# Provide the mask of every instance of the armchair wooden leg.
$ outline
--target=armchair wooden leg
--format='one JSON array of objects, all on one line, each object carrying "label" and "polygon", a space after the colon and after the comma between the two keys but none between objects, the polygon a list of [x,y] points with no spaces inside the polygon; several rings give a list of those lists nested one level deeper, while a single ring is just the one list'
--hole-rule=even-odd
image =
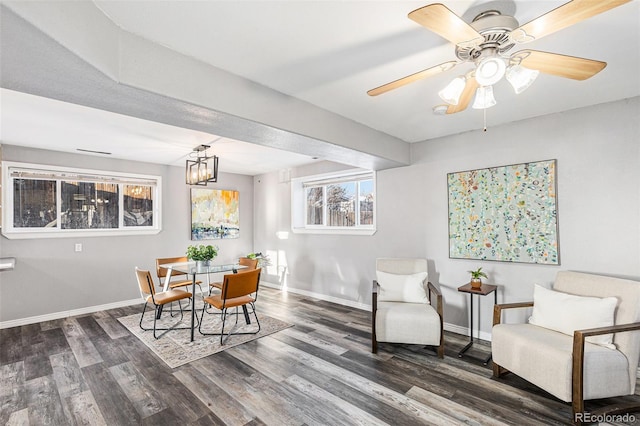
[{"label": "armchair wooden leg", "polygon": [[573,345],[572,374],[572,419],[575,424],[582,424],[582,420],[584,413],[584,393],[583,389],[584,383],[584,348],[585,338],[584,334],[579,331],[574,331]]},{"label": "armchair wooden leg", "polygon": [[374,303],[374,307],[372,311],[372,329],[371,333],[372,347],[372,353],[376,354],[378,349],[376,335],[376,310],[375,306],[376,300],[376,294],[374,293],[373,297]]},{"label": "armchair wooden leg", "polygon": [[575,425],[581,425],[583,424],[584,410],[584,402],[585,401],[582,400],[578,401],[572,401],[572,423]]},{"label": "armchair wooden leg", "polygon": [[493,373],[493,377],[495,378],[499,378],[508,373],[508,370],[507,370],[503,367],[500,366],[494,362],[492,362]]},{"label": "armchair wooden leg", "polygon": [[444,357],[444,343],[443,343],[437,347],[437,352],[438,358],[443,359]]}]

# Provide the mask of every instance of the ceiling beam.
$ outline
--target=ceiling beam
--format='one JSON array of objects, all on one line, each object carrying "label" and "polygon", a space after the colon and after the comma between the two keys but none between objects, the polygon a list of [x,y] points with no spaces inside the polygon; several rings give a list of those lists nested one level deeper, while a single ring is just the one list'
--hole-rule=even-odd
[{"label": "ceiling beam", "polygon": [[0,85],[4,88],[131,116],[321,158],[354,166],[378,170],[410,164],[410,144],[333,113],[153,43],[122,30],[114,25],[90,2],[7,2],[8,8],[1,5],[0,63]]}]

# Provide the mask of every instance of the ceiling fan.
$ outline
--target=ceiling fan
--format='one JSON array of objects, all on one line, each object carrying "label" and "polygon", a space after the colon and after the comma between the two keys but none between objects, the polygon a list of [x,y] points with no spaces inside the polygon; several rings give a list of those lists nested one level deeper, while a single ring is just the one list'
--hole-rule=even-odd
[{"label": "ceiling fan", "polygon": [[540,72],[561,77],[585,81],[606,67],[606,62],[534,50],[520,50],[510,55],[506,53],[516,45],[531,42],[631,1],[627,0],[573,0],[523,25],[512,16],[504,15],[496,10],[487,10],[477,15],[470,25],[441,3],[431,4],[410,12],[408,17],[419,24],[455,44],[456,60],[448,61],[372,89],[367,92],[369,96],[376,96],[405,85],[452,69],[461,63],[473,63],[476,67],[464,75],[457,77],[438,94],[448,104],[436,106],[434,112],[442,114],[451,114],[465,110],[473,98],[473,108],[486,109],[496,104],[491,87],[505,76],[516,92],[520,93],[530,86]]}]

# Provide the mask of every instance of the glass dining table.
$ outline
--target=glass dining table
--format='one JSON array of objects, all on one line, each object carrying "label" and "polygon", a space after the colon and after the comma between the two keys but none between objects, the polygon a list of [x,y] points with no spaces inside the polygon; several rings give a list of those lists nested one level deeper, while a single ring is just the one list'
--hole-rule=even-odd
[{"label": "glass dining table", "polygon": [[[196,286],[197,276],[206,274],[208,279],[210,273],[225,273],[230,272],[237,273],[239,270],[247,268],[247,266],[236,264],[219,264],[201,265],[193,261],[191,262],[184,262],[168,263],[160,265],[163,268],[168,269],[163,287],[163,291],[167,290],[169,286],[172,271],[183,273],[192,278],[192,296],[191,319],[191,332],[190,341],[194,341],[195,321],[195,317],[196,313],[195,302]],[[209,283],[207,281],[207,288]]]}]

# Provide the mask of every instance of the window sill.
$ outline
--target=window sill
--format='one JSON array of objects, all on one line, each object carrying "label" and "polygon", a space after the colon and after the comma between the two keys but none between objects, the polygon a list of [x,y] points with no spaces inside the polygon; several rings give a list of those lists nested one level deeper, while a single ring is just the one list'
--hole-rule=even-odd
[{"label": "window sill", "polygon": [[162,229],[154,228],[149,229],[126,230],[103,229],[105,230],[69,230],[60,232],[60,231],[55,230],[51,232],[41,232],[29,230],[24,232],[16,231],[3,231],[2,235],[8,239],[31,239],[52,238],[103,237],[123,236],[146,235],[154,235],[160,233]]},{"label": "window sill", "polygon": [[375,229],[347,229],[329,228],[325,229],[297,228],[292,228],[292,232],[296,234],[301,234],[334,235],[351,235],[370,236],[375,234],[377,230]]}]

